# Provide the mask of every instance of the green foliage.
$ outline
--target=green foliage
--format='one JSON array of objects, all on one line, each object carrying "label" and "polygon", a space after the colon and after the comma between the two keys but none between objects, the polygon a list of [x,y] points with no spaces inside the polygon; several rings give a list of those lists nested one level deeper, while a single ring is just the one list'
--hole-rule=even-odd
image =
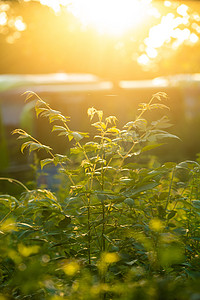
[{"label": "green foliage", "polygon": [[165,108],[164,104],[154,103],[167,95],[161,93],[155,94],[148,104],[142,104],[135,120],[127,122],[122,129],[117,127],[117,120],[114,116],[104,117],[102,111],[92,108],[88,108],[88,115],[97,133],[88,139],[89,134],[70,130],[68,124],[69,118],[54,110],[34,93],[29,92],[26,100],[36,97],[35,107],[36,115],[46,118],[53,124],[52,131],[57,131],[59,135],[64,135],[72,143],[68,155],[54,154],[52,149],[21,129],[13,131],[26,141],[21,146],[22,152],[27,150],[31,152],[44,151],[48,156],[39,163],[44,170],[48,164],[53,164],[60,169],[62,180],[60,192],[54,194],[50,190],[42,189],[29,190],[22,184],[23,192],[19,198],[0,194],[0,245],[2,250],[0,256],[0,269],[1,275],[0,288],[3,299],[48,299],[52,300],[69,299],[199,299],[199,247],[200,235],[199,231],[200,213],[199,186],[200,178],[199,173],[200,169],[199,160],[177,163],[169,162],[152,168],[150,163],[143,163],[143,156],[150,150],[161,145],[157,140],[177,137],[165,131],[170,125],[165,117],[149,124],[144,117],[146,111],[156,108]]}]

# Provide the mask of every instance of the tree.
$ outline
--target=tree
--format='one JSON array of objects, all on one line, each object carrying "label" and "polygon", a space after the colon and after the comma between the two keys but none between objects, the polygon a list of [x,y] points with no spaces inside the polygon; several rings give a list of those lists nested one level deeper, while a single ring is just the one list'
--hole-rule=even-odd
[{"label": "tree", "polygon": [[[98,34],[90,22],[83,24],[80,18],[76,18],[73,12],[65,9],[69,7],[70,1],[35,1],[1,1],[0,8],[0,45],[3,58],[0,63],[0,73],[33,73],[56,72],[62,71],[67,72],[90,72],[104,77],[121,78],[143,78],[179,72],[200,72],[199,53],[200,18],[199,14],[200,8],[200,1],[187,1],[183,2],[169,1],[152,1],[151,16],[138,26],[129,29],[122,35]],[[193,55],[187,55],[187,59],[183,59],[191,48]]]}]

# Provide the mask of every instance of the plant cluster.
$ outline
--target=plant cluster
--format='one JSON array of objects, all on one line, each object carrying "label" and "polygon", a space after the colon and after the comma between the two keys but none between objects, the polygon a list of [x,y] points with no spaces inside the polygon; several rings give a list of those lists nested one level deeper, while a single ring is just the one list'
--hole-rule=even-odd
[{"label": "plant cluster", "polygon": [[166,138],[178,138],[165,130],[171,126],[166,117],[149,123],[144,117],[146,111],[167,107],[159,101],[167,96],[163,93],[154,94],[149,103],[141,103],[136,120],[128,122],[121,130],[117,126],[116,116],[103,117],[103,112],[94,108],[88,108],[88,115],[97,133],[88,139],[88,133],[73,131],[69,128],[69,118],[54,110],[38,96],[29,92],[26,100],[36,97],[35,104],[36,115],[47,118],[53,125],[52,130],[65,137],[72,143],[68,154],[54,154],[52,148],[42,143],[22,129],[16,129],[13,133],[17,134],[24,141],[21,147],[22,152],[28,149],[30,153],[40,150],[47,154],[47,158],[40,160],[42,170],[51,164],[59,168],[61,175],[60,191],[53,193],[47,189],[37,188],[32,190],[13,178],[7,180],[19,184],[23,190],[20,196],[0,195],[0,270],[1,274],[0,285],[0,299],[48,299],[52,300],[69,299],[143,299],[200,299],[199,284],[200,278],[199,242],[200,202],[199,198],[200,168],[199,161],[185,161],[180,163],[168,162],[162,165],[153,163],[149,157],[145,161],[142,157],[148,151],[162,145],[160,141]]}]

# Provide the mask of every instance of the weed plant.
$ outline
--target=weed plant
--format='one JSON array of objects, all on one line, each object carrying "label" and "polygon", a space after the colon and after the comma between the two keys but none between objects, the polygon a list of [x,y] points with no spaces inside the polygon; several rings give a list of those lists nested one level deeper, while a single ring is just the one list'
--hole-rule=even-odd
[{"label": "weed plant", "polygon": [[52,148],[43,144],[30,134],[21,129],[17,129],[13,132],[23,141],[21,151],[37,152],[42,151],[46,153],[46,158],[40,161],[41,168],[45,170],[47,164],[52,164],[59,168],[62,178],[60,192],[56,194],[47,189],[37,189],[31,190],[17,180],[1,178],[20,185],[22,192],[20,196],[0,195],[0,274],[0,300],[19,299],[47,299],[51,300],[70,299],[90,300],[101,299],[141,300],[150,299],[175,300],[200,299],[200,270],[199,250],[200,234],[199,229],[200,223],[199,158],[195,161],[185,161],[180,163],[168,162],[162,165],[153,165],[150,158],[144,162],[142,158],[146,152],[162,145],[161,140],[168,138],[178,138],[166,130],[170,127],[167,116],[149,123],[145,118],[145,113],[154,109],[164,109],[168,108],[160,101],[167,98],[166,94],[160,93],[153,95],[149,103],[142,103],[139,108],[137,118],[125,124],[122,129],[117,127],[117,120],[115,116],[103,117],[103,111],[92,108],[88,108],[88,115],[96,132],[91,138],[88,133],[72,131],[69,126],[69,118],[52,108],[36,94],[28,91],[26,101],[34,100],[37,117],[47,118],[52,126],[52,130],[69,140],[71,146],[68,154],[55,154]]}]

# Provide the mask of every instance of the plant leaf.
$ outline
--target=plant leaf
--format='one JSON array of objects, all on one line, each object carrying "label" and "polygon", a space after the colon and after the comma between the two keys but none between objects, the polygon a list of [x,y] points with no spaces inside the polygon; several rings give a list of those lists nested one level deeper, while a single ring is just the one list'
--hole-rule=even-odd
[{"label": "plant leaf", "polygon": [[44,159],[40,161],[41,169],[43,169],[45,165],[52,163],[54,163],[54,159],[52,159],[46,158],[48,159]]}]

